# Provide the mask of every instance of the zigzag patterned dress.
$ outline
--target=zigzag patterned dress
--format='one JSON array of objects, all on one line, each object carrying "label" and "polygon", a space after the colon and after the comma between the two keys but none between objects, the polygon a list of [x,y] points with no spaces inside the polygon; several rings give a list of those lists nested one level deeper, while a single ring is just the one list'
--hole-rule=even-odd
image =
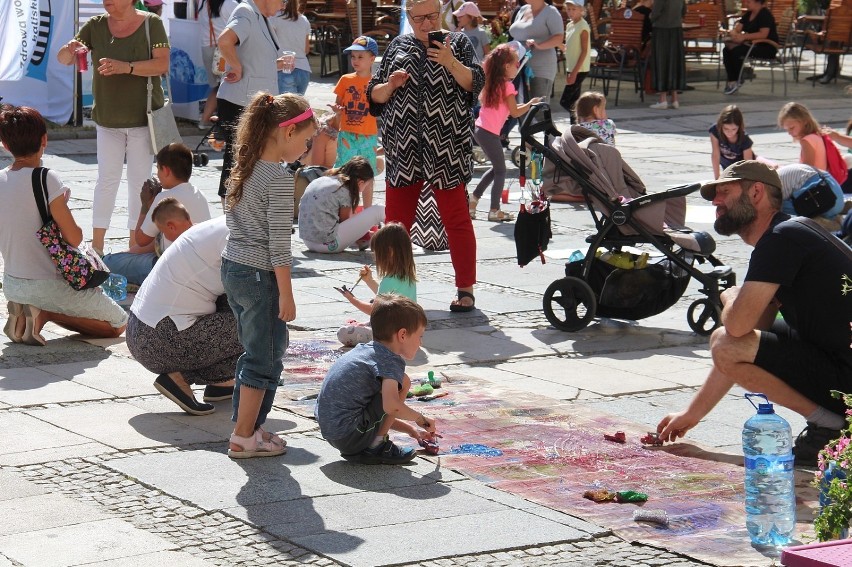
[{"label": "zigzag patterned dress", "polygon": [[[473,71],[473,87],[471,92],[465,91],[446,68],[428,59],[425,46],[412,33],[397,37],[388,46],[377,74],[373,76],[367,87],[371,113],[382,118],[380,132],[387,159],[386,179],[389,190],[424,181],[424,189],[415,225],[412,229],[412,240],[429,249],[446,249],[446,239],[431,190],[450,189],[469,182],[473,174],[472,151],[473,118],[471,110],[484,84],[485,77],[469,39],[462,33],[451,32],[449,36],[451,49],[455,59]],[[387,104],[373,102],[371,95],[374,86],[386,82],[395,70],[404,70],[410,75],[406,84],[395,92]]]}]

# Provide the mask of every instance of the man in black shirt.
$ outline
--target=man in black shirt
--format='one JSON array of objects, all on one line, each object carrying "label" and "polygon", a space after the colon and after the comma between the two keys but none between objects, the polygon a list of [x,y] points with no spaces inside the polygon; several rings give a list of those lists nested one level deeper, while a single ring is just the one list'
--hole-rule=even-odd
[{"label": "man in black shirt", "polygon": [[[665,416],[657,428],[661,439],[671,442],[682,436],[713,409],[735,383],[752,392],[764,392],[771,400],[804,416],[809,424],[796,441],[794,452],[797,464],[815,464],[818,452],[830,440],[839,437],[839,431],[845,424],[845,408],[842,401],[831,397],[830,390],[852,391],[852,250],[818,226],[781,213],[781,182],[776,171],[757,161],[740,161],[728,167],[717,180],[701,187],[701,195],[716,206],[715,230],[724,235],[738,234],[746,243],[754,247],[744,284],[722,292],[722,326],[713,333],[710,342],[713,367],[706,381],[685,410]],[[784,320],[775,319],[779,310]]]}]

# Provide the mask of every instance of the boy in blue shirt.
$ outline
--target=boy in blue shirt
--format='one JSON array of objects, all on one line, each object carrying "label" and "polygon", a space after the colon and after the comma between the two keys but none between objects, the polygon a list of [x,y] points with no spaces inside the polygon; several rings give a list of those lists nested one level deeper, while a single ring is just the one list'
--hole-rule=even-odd
[{"label": "boy in blue shirt", "polygon": [[[408,407],[404,402],[412,383],[405,373],[405,361],[413,359],[420,347],[427,320],[423,308],[408,298],[393,294],[380,294],[375,299],[370,318],[374,341],[358,345],[332,365],[323,382],[317,401],[315,412],[322,436],[348,460],[365,464],[406,464],[416,456],[413,448],[402,449],[390,441],[387,434],[391,429],[405,433],[417,440],[432,440],[436,431],[435,421]],[[413,422],[423,430],[416,428],[406,421]]]}]

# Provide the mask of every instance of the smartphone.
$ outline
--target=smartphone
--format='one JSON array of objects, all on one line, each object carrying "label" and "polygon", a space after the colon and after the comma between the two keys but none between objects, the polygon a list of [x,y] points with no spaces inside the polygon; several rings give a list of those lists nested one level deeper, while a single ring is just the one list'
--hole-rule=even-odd
[{"label": "smartphone", "polygon": [[433,47],[433,42],[436,41],[442,44],[444,43],[446,35],[443,31],[430,31],[428,34],[429,47]]}]

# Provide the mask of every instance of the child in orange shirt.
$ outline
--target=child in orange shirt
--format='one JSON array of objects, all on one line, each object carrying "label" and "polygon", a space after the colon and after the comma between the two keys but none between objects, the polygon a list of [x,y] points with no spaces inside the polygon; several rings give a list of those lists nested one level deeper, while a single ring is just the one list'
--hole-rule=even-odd
[{"label": "child in orange shirt", "polygon": [[[355,72],[341,76],[334,90],[337,97],[335,111],[341,116],[337,144],[337,156],[334,167],[339,167],[354,157],[360,155],[368,160],[374,171],[379,171],[377,164],[377,119],[369,113],[369,102],[366,95],[366,87],[372,75],[372,65],[378,54],[378,44],[372,37],[360,36],[353,41],[352,45],[343,51],[350,54],[351,65]],[[372,188],[363,193],[363,203],[365,208],[372,206]]]}]

